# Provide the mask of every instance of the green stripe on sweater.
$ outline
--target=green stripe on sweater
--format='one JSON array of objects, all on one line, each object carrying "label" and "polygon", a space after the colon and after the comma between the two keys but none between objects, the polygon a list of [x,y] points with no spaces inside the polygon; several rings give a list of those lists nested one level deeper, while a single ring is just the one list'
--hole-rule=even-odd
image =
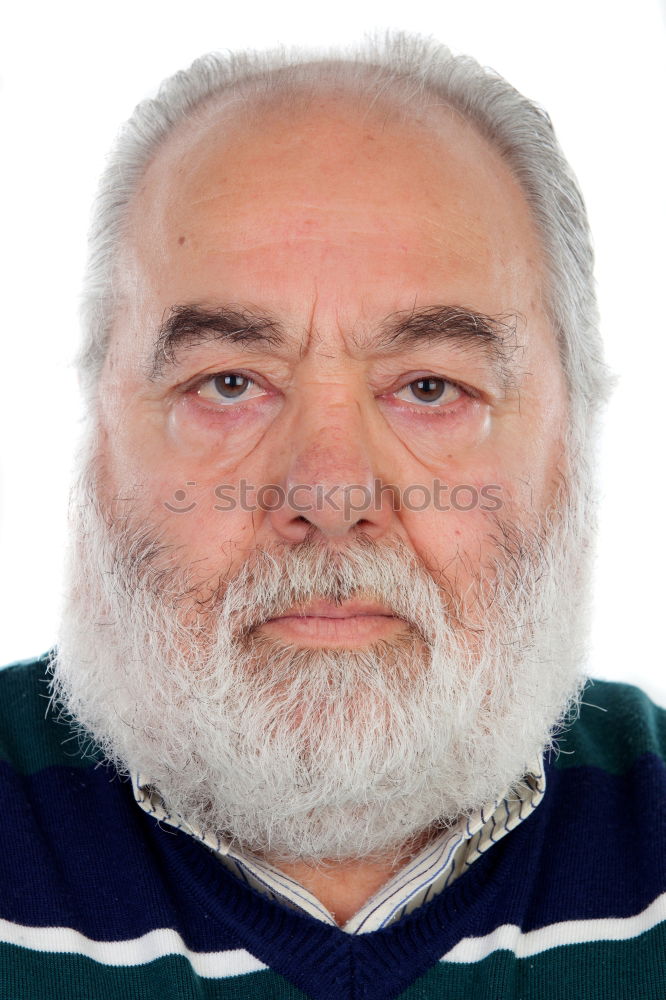
[{"label": "green stripe on sweater", "polygon": [[[399,1000],[519,1000],[605,1000],[610,996],[631,1000],[662,1000],[666,995],[666,924],[662,924],[630,941],[602,942],[555,947],[539,955],[517,960],[509,951],[499,951],[480,962],[468,964],[440,962],[399,996]],[[5,1000],[83,1000],[193,1000],[198,997],[213,1000],[307,1000],[309,996],[290,984],[283,976],[268,970],[212,980],[196,976],[184,956],[170,956],[136,967],[110,967],[81,956],[38,952],[4,943],[0,947],[0,999]],[[348,1000],[333,995],[330,1000]]]},{"label": "green stripe on sweater", "polygon": [[555,765],[560,769],[581,766],[593,766],[617,775],[625,774],[639,757],[649,752],[666,760],[666,710],[653,704],[645,693],[633,685],[595,681],[588,684],[585,690],[579,718],[573,726],[558,738],[559,753]]},{"label": "green stripe on sweater", "polygon": [[12,945],[0,944],[0,1000],[193,1000],[203,998],[214,1000],[308,1000],[307,996],[277,973],[267,970],[232,976],[224,979],[208,979],[197,976],[184,956],[168,956],[140,966],[124,967],[106,966],[83,956],[40,952]]},{"label": "green stripe on sweater", "polygon": [[0,703],[2,710],[0,717],[0,760],[9,760],[17,772],[27,775],[52,766],[77,767],[89,767],[93,761],[102,759],[99,753],[85,757],[82,753],[78,738],[67,723],[59,721],[54,711],[49,709],[50,702],[46,669],[46,658],[35,661],[27,661],[0,668]]},{"label": "green stripe on sweater", "polygon": [[538,955],[520,959],[506,951],[497,952],[480,962],[468,964],[442,962],[416,981],[399,996],[399,1000],[425,1000],[439,998],[450,1000],[605,1000],[609,997],[620,997],[624,1000],[666,1000],[666,924],[662,923],[638,937],[625,941],[588,943],[555,947]]}]

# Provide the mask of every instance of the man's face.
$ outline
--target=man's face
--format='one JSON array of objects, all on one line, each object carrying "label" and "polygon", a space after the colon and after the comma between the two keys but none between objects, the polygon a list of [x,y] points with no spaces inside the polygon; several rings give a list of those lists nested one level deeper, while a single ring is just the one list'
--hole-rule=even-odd
[{"label": "man's face", "polygon": [[[361,115],[350,101],[325,99],[303,112],[260,113],[250,129],[230,114],[172,141],[147,172],[133,211],[126,290],[130,302],[119,313],[101,383],[103,489],[108,499],[140,487],[136,508],[178,548],[179,560],[196,564],[199,578],[235,573],[253,547],[302,541],[310,525],[334,549],[362,530],[378,541],[396,535],[436,574],[460,553],[473,554],[472,569],[484,561],[490,511],[515,504],[527,516],[543,513],[554,496],[566,411],[565,391],[555,338],[543,311],[544,279],[538,244],[522,193],[498,155],[467,125],[440,109],[428,124],[401,124],[382,112]],[[165,350],[155,349],[159,331],[175,306],[250,313],[275,320],[281,343],[186,333],[175,323]],[[303,643],[354,642],[392,633],[396,621],[385,617],[362,628],[280,622],[266,627]],[[448,336],[435,312],[452,306],[504,321],[502,347],[450,319]],[[380,340],[385,329],[415,314],[421,333],[388,346]],[[456,574],[463,588],[469,571],[460,563]],[[387,487],[378,503],[377,482]]]},{"label": "man's face", "polygon": [[399,124],[389,112],[359,113],[351,103],[330,98],[303,111],[257,112],[250,129],[226,112],[198,131],[173,137],[147,171],[133,210],[120,307],[100,385],[99,432],[73,509],[75,542],[56,670],[57,686],[68,708],[119,763],[150,777],[174,814],[272,857],[370,857],[480,807],[521,777],[578,690],[587,552],[576,499],[582,484],[567,481],[563,452],[567,402],[555,339],[543,312],[544,281],[539,249],[523,197],[502,162],[473,131],[440,108],[428,123]]}]

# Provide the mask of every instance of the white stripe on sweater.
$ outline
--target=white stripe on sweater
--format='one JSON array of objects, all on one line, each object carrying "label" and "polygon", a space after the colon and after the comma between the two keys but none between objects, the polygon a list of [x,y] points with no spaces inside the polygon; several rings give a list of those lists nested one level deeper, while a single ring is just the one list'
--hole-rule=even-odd
[{"label": "white stripe on sweater", "polygon": [[[0,941],[42,953],[81,955],[107,966],[140,966],[168,956],[183,956],[201,978],[225,978],[263,970],[268,967],[244,949],[213,952],[192,952],[176,931],[166,928],[154,930],[138,938],[118,941],[100,941],[89,938],[77,931],[67,927],[33,927],[0,920]],[[465,938],[445,955],[441,961],[471,964],[483,960],[494,952],[504,950],[512,952],[516,958],[532,957],[556,947],[604,941],[622,941],[637,937],[666,920],[666,892],[652,902],[644,911],[631,917],[565,921],[525,933],[514,925],[502,925],[485,937]]]},{"label": "white stripe on sweater", "polygon": [[524,933],[515,925],[502,925],[489,934],[481,937],[468,937],[459,942],[440,960],[447,962],[472,963],[481,961],[494,952],[504,950],[512,952],[517,959],[531,957],[556,947],[604,941],[622,941],[637,937],[666,920],[666,892],[655,899],[645,910],[631,917],[590,919],[563,921]]},{"label": "white stripe on sweater", "polygon": [[0,941],[35,951],[47,953],[81,955],[107,966],[139,966],[167,956],[176,955],[185,957],[197,974],[203,978],[223,978],[266,969],[265,965],[244,949],[233,949],[216,952],[193,952],[188,948],[180,935],[174,930],[166,928],[154,930],[134,939],[115,941],[100,941],[92,939],[71,928],[63,927],[34,927],[17,924],[0,919]]}]

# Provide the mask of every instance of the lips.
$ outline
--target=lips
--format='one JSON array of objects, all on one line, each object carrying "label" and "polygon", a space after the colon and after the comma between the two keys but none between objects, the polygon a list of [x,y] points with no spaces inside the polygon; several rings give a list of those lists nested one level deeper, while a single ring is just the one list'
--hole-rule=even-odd
[{"label": "lips", "polygon": [[368,617],[372,616],[395,617],[391,610],[378,603],[365,601],[348,601],[341,605],[337,605],[323,600],[317,600],[304,605],[297,606],[270,620],[275,621],[285,618],[304,617],[310,617],[334,619],[343,619],[357,617]]}]

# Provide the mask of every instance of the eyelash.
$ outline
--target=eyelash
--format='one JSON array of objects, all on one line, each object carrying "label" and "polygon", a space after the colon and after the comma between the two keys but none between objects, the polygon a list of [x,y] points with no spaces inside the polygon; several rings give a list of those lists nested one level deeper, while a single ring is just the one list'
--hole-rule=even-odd
[{"label": "eyelash", "polygon": [[[465,396],[473,399],[478,398],[478,393],[465,385],[447,378],[429,373],[425,373],[411,379],[388,394],[393,397],[398,393],[421,381],[428,379],[444,383],[444,385],[460,391]],[[230,375],[235,375],[245,379],[250,386],[262,387],[258,380],[239,370],[227,370],[208,375],[189,389],[199,395],[202,388],[220,378]],[[459,400],[459,396],[447,406],[444,411],[437,411],[437,401],[430,403],[421,400],[421,406],[416,400],[412,405],[412,409],[419,411],[430,411],[434,414],[443,413]],[[231,409],[238,408],[234,406],[235,400],[230,399],[227,405]],[[236,397],[242,406],[243,397]],[[446,391],[444,387],[442,396]],[[254,397],[249,397],[248,402]],[[222,408],[226,408],[223,403]]]}]

